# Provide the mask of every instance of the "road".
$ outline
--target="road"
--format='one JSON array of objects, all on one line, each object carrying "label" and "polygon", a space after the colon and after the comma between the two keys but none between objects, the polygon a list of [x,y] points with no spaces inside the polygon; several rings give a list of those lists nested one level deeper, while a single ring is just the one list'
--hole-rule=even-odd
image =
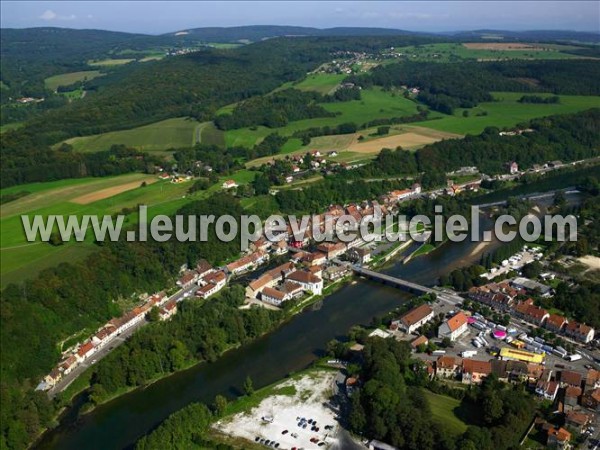
[{"label": "road", "polygon": [[[51,399],[64,390],[79,376],[89,367],[99,361],[124,342],[139,329],[148,323],[145,319],[114,337],[87,359],[78,365],[67,375],[63,376],[59,382],[53,387],[46,392]],[[191,297],[198,288],[196,284],[178,291],[167,300],[175,299],[178,303],[187,298]]]}]

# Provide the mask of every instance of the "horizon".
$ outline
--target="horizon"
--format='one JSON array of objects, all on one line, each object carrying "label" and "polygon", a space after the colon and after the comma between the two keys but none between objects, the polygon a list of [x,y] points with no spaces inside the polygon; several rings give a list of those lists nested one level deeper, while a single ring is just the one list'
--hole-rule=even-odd
[{"label": "horizon", "polygon": [[216,27],[223,28],[251,26],[284,26],[318,28],[382,28],[414,32],[437,33],[483,30],[514,31],[569,31],[599,33],[600,3],[588,1],[526,1],[522,2],[502,1],[463,1],[353,2],[349,1],[303,2],[213,2],[103,2],[41,1],[27,2],[5,1],[0,4],[1,12],[0,28],[27,28],[52,27],[74,29],[91,29],[156,35],[198,28]]}]

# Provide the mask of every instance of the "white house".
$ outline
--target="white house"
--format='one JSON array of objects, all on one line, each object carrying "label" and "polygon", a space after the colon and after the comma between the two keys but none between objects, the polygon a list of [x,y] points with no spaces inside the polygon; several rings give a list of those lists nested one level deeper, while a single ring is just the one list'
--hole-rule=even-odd
[{"label": "white house", "polygon": [[323,280],[309,272],[305,271],[295,271],[288,275],[286,279],[297,283],[302,286],[304,290],[312,292],[314,294],[320,295],[322,293],[323,285]]},{"label": "white house", "polygon": [[451,341],[455,341],[459,336],[466,332],[468,327],[468,323],[467,318],[463,312],[459,312],[453,316],[445,321],[441,324],[438,330],[438,337],[443,338],[448,337]]},{"label": "white house", "polygon": [[393,321],[391,325],[393,329],[398,328],[409,334],[415,331],[434,317],[434,313],[431,307],[425,304],[423,304],[412,309],[397,320]]}]

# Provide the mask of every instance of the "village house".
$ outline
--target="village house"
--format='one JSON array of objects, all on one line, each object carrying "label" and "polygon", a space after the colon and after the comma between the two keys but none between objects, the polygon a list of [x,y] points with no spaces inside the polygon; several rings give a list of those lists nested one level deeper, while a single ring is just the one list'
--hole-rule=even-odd
[{"label": "village house", "polygon": [[196,292],[197,297],[205,299],[219,291],[226,285],[227,278],[226,274],[222,271],[218,271],[207,274],[203,277],[201,281],[202,285]]},{"label": "village house", "polygon": [[414,349],[418,348],[420,345],[424,345],[424,346],[428,345],[429,341],[427,337],[425,335],[421,335],[416,338],[412,341],[410,343],[411,347]]},{"label": "village house", "polygon": [[97,332],[91,339],[93,344],[99,349],[105,346],[111,339],[116,333],[116,329],[113,325],[109,323]]},{"label": "village house", "polygon": [[284,240],[280,240],[275,243],[274,248],[274,254],[279,256],[285,254],[289,251],[287,242]]},{"label": "village house", "polygon": [[448,338],[452,341],[454,341],[468,329],[468,323],[467,318],[463,312],[459,312],[453,316],[445,321],[441,324],[438,330],[438,337],[443,338]]},{"label": "village house", "polygon": [[327,257],[326,254],[319,252],[314,252],[312,253],[306,254],[306,255],[302,257],[302,261],[305,265],[309,266],[316,265],[322,265],[327,261]]},{"label": "village house", "polygon": [[68,375],[76,366],[78,364],[78,360],[76,356],[75,355],[71,355],[65,360],[59,364],[59,368],[63,373],[64,375]]},{"label": "village house", "polygon": [[303,287],[299,284],[295,282],[291,281],[284,281],[279,288],[279,290],[287,294],[292,298],[296,298],[302,296],[304,292]]},{"label": "village house", "polygon": [[552,427],[548,430],[547,443],[548,447],[552,448],[567,449],[569,448],[569,443],[571,439],[571,433],[561,427],[559,428]]},{"label": "village house", "polygon": [[563,404],[564,412],[566,413],[573,410],[577,407],[580,398],[582,394],[582,390],[580,387],[568,386],[564,392],[564,399]]},{"label": "village house", "polygon": [[582,397],[581,402],[584,407],[589,408],[597,412],[600,412],[600,388],[599,388],[586,392]]},{"label": "village house", "polygon": [[560,372],[559,378],[560,377],[559,381],[560,381],[562,387],[570,386],[577,387],[581,387],[583,376],[578,372],[573,371],[569,370],[564,370]]},{"label": "village house", "polygon": [[307,271],[294,271],[285,278],[301,285],[304,290],[312,292],[313,294],[322,295],[323,283],[322,279],[314,275]]},{"label": "village house", "polygon": [[570,337],[578,341],[583,343],[587,343],[591,342],[594,338],[595,334],[595,329],[587,325],[573,321],[571,321],[566,325],[565,330],[565,334]]},{"label": "village house", "polygon": [[519,172],[519,168],[518,164],[514,161],[513,161],[509,163],[508,164],[508,169],[510,174],[516,174]]},{"label": "village house", "polygon": [[288,294],[277,289],[269,287],[265,287],[261,293],[261,300],[266,303],[273,304],[271,305],[279,306],[285,301],[291,298]]},{"label": "village house", "polygon": [[600,371],[593,369],[589,369],[586,375],[585,382],[584,391],[586,392],[600,388]]},{"label": "village house", "polygon": [[41,389],[45,390],[55,386],[60,380],[62,378],[62,374],[58,368],[54,368],[49,374],[44,377],[43,383],[46,385],[41,388]]},{"label": "village house", "polygon": [[230,179],[231,180],[227,180],[222,184],[222,188],[225,189],[237,188],[238,186],[238,185],[235,181]]},{"label": "village house", "polygon": [[206,260],[203,259],[199,261],[198,262],[195,269],[199,277],[201,278],[215,270]]},{"label": "village house", "polygon": [[397,320],[396,320],[391,323],[391,329],[399,329],[408,334],[412,333],[428,322],[434,317],[434,313],[431,307],[425,304],[423,304],[412,309]]},{"label": "village house", "polygon": [[535,306],[532,299],[529,299],[516,306],[515,310],[515,314],[519,317],[527,321],[536,325],[541,326],[544,322],[549,316],[549,313],[545,309]]},{"label": "village house", "polygon": [[252,298],[256,298],[261,291],[266,287],[272,287],[280,282],[284,281],[286,275],[292,272],[295,268],[293,262],[288,262],[266,272],[259,278],[252,281],[246,288],[246,296]]},{"label": "village house", "polygon": [[252,269],[253,268],[257,267],[267,261],[268,261],[269,257],[268,253],[261,250],[258,250],[235,261],[231,263],[226,266],[228,272],[233,275],[236,275]]},{"label": "village house", "polygon": [[462,384],[480,384],[491,372],[491,363],[488,361],[482,361],[470,359],[463,359],[462,366]]},{"label": "village house", "polygon": [[565,423],[569,427],[574,428],[577,432],[581,433],[590,425],[592,421],[592,417],[588,414],[582,412],[576,411],[571,411],[566,414]]},{"label": "village house", "polygon": [[76,356],[79,362],[83,362],[84,361],[88,358],[95,353],[96,349],[92,343],[92,342],[89,341],[81,345],[76,354]]},{"label": "village house", "polygon": [[177,302],[174,300],[172,300],[168,302],[159,310],[159,316],[160,320],[164,321],[169,319],[174,315],[177,313]]},{"label": "village house", "polygon": [[307,268],[310,273],[320,278],[323,278],[323,266],[319,265],[313,265]]},{"label": "village house", "polygon": [[537,384],[535,390],[536,394],[542,397],[547,400],[554,401],[557,395],[559,388],[559,383],[555,381],[546,381],[540,380]]},{"label": "village house", "polygon": [[179,279],[176,283],[180,288],[185,289],[190,287],[198,280],[199,276],[197,272],[192,270],[189,270],[184,272],[184,273]]},{"label": "village house", "polygon": [[332,243],[326,242],[317,246],[317,250],[322,253],[326,255],[327,259],[331,260],[345,253],[346,249],[346,244],[342,242]]},{"label": "village house", "polygon": [[563,329],[568,322],[566,318],[557,314],[550,314],[546,321],[544,326],[550,331],[557,333],[562,333]]},{"label": "village house", "polygon": [[350,273],[350,268],[343,266],[333,265],[326,268],[323,272],[323,278],[330,281],[335,281],[342,278]]},{"label": "village house", "polygon": [[352,261],[362,265],[367,264],[372,260],[371,254],[371,250],[367,248],[352,248],[348,253],[348,258]]},{"label": "village house", "polygon": [[453,378],[457,377],[460,373],[461,363],[458,359],[452,356],[440,356],[437,360],[435,364],[435,376],[438,378]]}]

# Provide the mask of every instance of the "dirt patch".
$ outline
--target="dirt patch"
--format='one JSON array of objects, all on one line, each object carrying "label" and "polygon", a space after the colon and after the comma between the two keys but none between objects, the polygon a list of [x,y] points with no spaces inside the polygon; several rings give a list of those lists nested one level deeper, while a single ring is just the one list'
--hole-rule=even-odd
[{"label": "dirt patch", "polygon": [[361,153],[379,153],[384,148],[394,149],[399,146],[406,149],[412,149],[436,142],[446,138],[453,138],[459,136],[450,133],[432,132],[429,130],[425,132],[415,130],[404,133],[375,139],[364,142],[356,142],[348,147],[349,151]]},{"label": "dirt patch", "polygon": [[[220,433],[254,442],[258,439],[274,441],[278,443],[280,449],[300,448],[311,449],[325,449],[337,442],[336,435],[338,426],[335,418],[336,414],[327,406],[327,394],[331,389],[336,373],[326,372],[320,372],[307,375],[297,380],[290,380],[278,385],[279,389],[293,385],[296,391],[294,395],[273,395],[266,398],[257,406],[247,412],[228,417],[216,423],[213,427]],[[310,425],[316,420],[318,431]],[[322,442],[322,447],[317,445]]]},{"label": "dirt patch", "polygon": [[578,261],[583,264],[587,266],[589,268],[586,270],[600,270],[600,258],[590,255],[586,255],[586,256],[578,258]]},{"label": "dirt patch", "polygon": [[157,181],[157,179],[153,177],[148,179],[131,182],[89,193],[72,199],[71,202],[84,205],[108,198],[133,189],[140,187],[142,183],[151,184]]},{"label": "dirt patch", "polygon": [[534,44],[520,43],[464,43],[463,46],[469,49],[478,50],[507,51],[521,51],[523,50],[540,51],[548,50],[548,48]]}]

